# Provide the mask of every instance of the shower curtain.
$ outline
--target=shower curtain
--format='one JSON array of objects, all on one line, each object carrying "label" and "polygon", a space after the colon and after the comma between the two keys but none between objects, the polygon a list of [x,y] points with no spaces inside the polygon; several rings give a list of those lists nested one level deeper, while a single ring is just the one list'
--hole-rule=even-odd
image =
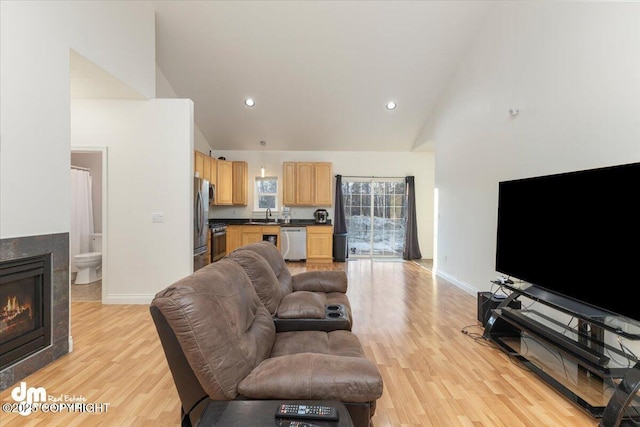
[{"label": "shower curtain", "polygon": [[71,273],[78,271],[72,258],[77,254],[90,252],[90,236],[94,231],[92,197],[92,179],[89,171],[75,169],[71,169],[71,223],[69,240]]}]

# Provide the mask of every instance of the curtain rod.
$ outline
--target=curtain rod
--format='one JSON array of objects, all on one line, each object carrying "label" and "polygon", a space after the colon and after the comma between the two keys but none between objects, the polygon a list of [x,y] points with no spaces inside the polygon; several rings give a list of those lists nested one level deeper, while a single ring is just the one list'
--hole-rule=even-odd
[{"label": "curtain rod", "polygon": [[88,168],[81,167],[73,165],[71,165],[71,168],[74,169],[85,171],[90,171],[90,169]]},{"label": "curtain rod", "polygon": [[395,179],[403,179],[407,177],[403,176],[401,177],[385,176],[352,176],[342,175],[343,178],[372,178],[372,179],[376,178]]}]

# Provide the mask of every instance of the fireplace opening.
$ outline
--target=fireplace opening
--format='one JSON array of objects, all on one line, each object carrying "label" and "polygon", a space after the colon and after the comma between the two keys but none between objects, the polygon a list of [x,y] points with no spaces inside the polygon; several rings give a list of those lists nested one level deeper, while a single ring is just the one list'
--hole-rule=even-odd
[{"label": "fireplace opening", "polygon": [[51,344],[51,255],[47,254],[14,260],[0,262],[0,370],[19,361]]}]

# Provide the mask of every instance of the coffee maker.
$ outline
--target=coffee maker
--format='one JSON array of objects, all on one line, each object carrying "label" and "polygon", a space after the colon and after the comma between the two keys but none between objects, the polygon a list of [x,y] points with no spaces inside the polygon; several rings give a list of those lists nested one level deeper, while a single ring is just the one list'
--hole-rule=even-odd
[{"label": "coffee maker", "polygon": [[326,224],[327,222],[328,216],[328,212],[324,209],[317,209],[314,213],[314,215],[315,223],[320,224]]},{"label": "coffee maker", "polygon": [[289,207],[282,206],[282,222],[286,224],[290,223],[291,216],[291,212]]}]

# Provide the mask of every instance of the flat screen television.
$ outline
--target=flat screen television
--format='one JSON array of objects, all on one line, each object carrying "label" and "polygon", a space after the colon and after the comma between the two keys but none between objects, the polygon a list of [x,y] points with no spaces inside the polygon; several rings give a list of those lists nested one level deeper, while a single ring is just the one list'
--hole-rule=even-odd
[{"label": "flat screen television", "polygon": [[597,308],[640,322],[640,302],[635,295],[640,287],[640,163],[622,165],[499,182],[496,259],[496,271],[514,279],[518,279]]}]

